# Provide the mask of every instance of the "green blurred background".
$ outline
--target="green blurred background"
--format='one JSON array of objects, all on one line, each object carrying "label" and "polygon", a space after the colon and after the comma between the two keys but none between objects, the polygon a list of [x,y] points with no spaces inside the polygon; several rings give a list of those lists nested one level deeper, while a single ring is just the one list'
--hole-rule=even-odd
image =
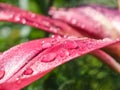
[{"label": "green blurred background", "polygon": [[[96,58],[90,55],[85,55],[70,62],[60,66],[42,78],[23,89],[24,90],[120,90],[120,75],[115,72],[112,70],[107,66],[101,62]],[[49,9],[51,6],[62,7],[71,7],[78,6],[84,4],[98,4],[108,6],[115,8],[117,8],[117,0],[0,0],[0,2],[8,3],[16,6],[36,13],[41,14],[47,15],[47,13]],[[39,38],[43,38],[49,35],[49,34],[41,30],[39,30],[35,28],[19,24],[4,22],[0,22],[0,51],[4,51],[17,44],[31,40]]]}]

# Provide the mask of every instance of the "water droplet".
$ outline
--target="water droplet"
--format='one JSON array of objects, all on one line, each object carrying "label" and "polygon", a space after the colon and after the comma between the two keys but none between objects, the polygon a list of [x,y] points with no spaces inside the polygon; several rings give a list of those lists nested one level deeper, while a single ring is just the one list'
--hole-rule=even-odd
[{"label": "water droplet", "polygon": [[77,22],[77,20],[76,19],[72,19],[71,23],[74,24],[78,23]]},{"label": "water droplet", "polygon": [[16,83],[19,84],[21,83],[21,81],[20,77],[17,77],[16,79]]},{"label": "water droplet", "polygon": [[0,79],[2,79],[4,77],[5,73],[5,71],[4,70],[0,70]]},{"label": "water droplet", "polygon": [[15,21],[20,21],[20,16],[16,16],[15,19]]},{"label": "water droplet", "polygon": [[74,41],[65,41],[63,46],[68,49],[74,49],[78,47],[77,43]]},{"label": "water droplet", "polygon": [[43,50],[44,49],[48,48],[52,46],[51,43],[47,42],[45,43],[43,40],[42,45]]},{"label": "water droplet", "polygon": [[61,28],[57,26],[53,26],[51,25],[49,29],[51,31],[55,33],[57,33]]},{"label": "water droplet", "polygon": [[50,27],[50,23],[47,21],[42,21],[42,22],[45,26]]},{"label": "water droplet", "polygon": [[20,78],[16,78],[16,81],[20,80],[18,79]]},{"label": "water droplet", "polygon": [[108,42],[112,40],[108,38],[104,38],[103,41],[106,42]]},{"label": "water droplet", "polygon": [[68,38],[68,35],[65,35],[62,37],[67,38]]},{"label": "water droplet", "polygon": [[25,75],[31,75],[33,72],[34,71],[30,68],[28,68],[22,73]]},{"label": "water droplet", "polygon": [[40,43],[44,44],[46,42],[44,40]]},{"label": "water droplet", "polygon": [[22,19],[22,24],[26,24],[26,19]]},{"label": "water droplet", "polygon": [[62,37],[59,35],[53,35],[50,37],[55,38],[61,39]]},{"label": "water droplet", "polygon": [[73,35],[74,36],[70,35],[72,36],[68,36],[67,39],[76,39],[77,37]]},{"label": "water droplet", "polygon": [[69,56],[69,51],[63,48],[59,50],[58,55],[62,57]]},{"label": "water droplet", "polygon": [[56,53],[51,53],[44,55],[42,58],[41,62],[49,62],[54,61],[57,55]]}]

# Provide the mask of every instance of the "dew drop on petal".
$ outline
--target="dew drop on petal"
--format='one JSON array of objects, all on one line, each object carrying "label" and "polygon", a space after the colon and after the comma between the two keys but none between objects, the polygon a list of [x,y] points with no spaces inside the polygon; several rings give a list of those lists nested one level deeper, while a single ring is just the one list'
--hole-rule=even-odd
[{"label": "dew drop on petal", "polygon": [[61,31],[61,28],[57,26],[52,26],[52,24],[49,28],[49,30],[54,32],[57,33],[60,29]]},{"label": "dew drop on petal", "polygon": [[26,19],[22,19],[22,24],[26,24]]},{"label": "dew drop on petal", "polygon": [[51,43],[47,42],[43,42],[42,45],[43,50],[44,49],[48,48],[52,46]]},{"label": "dew drop on petal", "polygon": [[77,20],[76,19],[72,19],[71,23],[74,24],[78,23],[77,22]]},{"label": "dew drop on petal", "polygon": [[105,38],[101,41],[108,42],[112,40],[108,38]]},{"label": "dew drop on petal", "polygon": [[0,70],[0,79],[2,79],[4,77],[5,73],[5,71],[4,70]]},{"label": "dew drop on petal", "polygon": [[18,16],[16,16],[15,19],[15,21],[20,21],[20,17]]},{"label": "dew drop on petal", "polygon": [[22,73],[25,75],[31,75],[33,72],[34,71],[30,68],[28,68]]},{"label": "dew drop on petal", "polygon": [[59,35],[52,35],[51,37],[54,38],[61,39],[63,38]]},{"label": "dew drop on petal", "polygon": [[20,77],[17,77],[16,79],[16,83],[19,84],[21,83],[21,81]]},{"label": "dew drop on petal", "polygon": [[68,38],[68,35],[65,35],[62,37],[67,38]]},{"label": "dew drop on petal", "polygon": [[21,78],[16,78],[16,82],[17,81]]},{"label": "dew drop on petal", "polygon": [[48,53],[50,54],[43,55],[43,58],[42,56],[41,62],[49,62],[54,61],[57,55],[56,53]]},{"label": "dew drop on petal", "polygon": [[59,50],[58,55],[62,57],[70,56],[69,55],[69,51],[63,48]]},{"label": "dew drop on petal", "polygon": [[64,45],[64,48],[70,49],[74,49],[78,47],[77,43],[74,41],[65,41],[63,47]]},{"label": "dew drop on petal", "polygon": [[50,27],[50,23],[47,21],[42,21],[42,22],[45,26]]}]

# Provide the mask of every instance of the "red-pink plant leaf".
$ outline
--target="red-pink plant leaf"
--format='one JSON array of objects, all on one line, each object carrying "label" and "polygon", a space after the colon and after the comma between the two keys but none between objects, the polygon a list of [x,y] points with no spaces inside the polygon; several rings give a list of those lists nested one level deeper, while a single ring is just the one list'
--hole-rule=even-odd
[{"label": "red-pink plant leaf", "polygon": [[114,40],[108,39],[99,40],[83,38],[69,37],[64,37],[64,38],[57,36],[59,37],[55,37],[37,40],[31,41],[14,47],[4,52],[0,58],[0,89],[2,89],[9,90],[11,87],[11,90],[15,90],[20,89],[31,83],[36,80],[43,76],[47,73],[49,72],[56,67],[62,64],[71,60],[72,59],[87,53],[92,51],[117,42],[118,42],[118,40]]},{"label": "red-pink plant leaf", "polygon": [[28,25],[33,26],[40,29],[44,29],[46,31],[57,34],[62,35],[72,35],[72,34],[77,36],[81,36],[80,33],[79,33],[74,29],[65,23],[63,24],[64,23],[58,20],[54,20],[48,17],[41,15],[36,14],[23,10],[20,9],[16,7],[6,4],[0,3],[0,19],[1,21],[5,21],[19,23]]},{"label": "red-pink plant leaf", "polygon": [[[0,70],[4,69],[7,73],[6,74],[2,80],[0,82],[4,82],[8,79],[14,74],[28,62],[30,62],[28,61],[32,59],[30,58],[34,58],[38,53],[41,53],[39,52],[43,50],[42,49],[41,44],[43,40],[36,40],[34,41],[30,41],[32,42],[22,44],[10,49],[10,50],[7,51],[2,54],[0,58]],[[44,39],[44,41],[48,41],[48,42],[52,39]],[[11,68],[9,71],[10,66]]]},{"label": "red-pink plant leaf", "polygon": [[69,24],[77,28],[78,28],[79,32],[83,33],[83,32],[87,34],[90,37],[99,38],[103,38],[107,37],[111,38],[115,38],[120,36],[120,12],[118,10],[104,7],[102,6],[98,6],[92,5],[94,6],[83,6],[72,8],[59,8],[61,9],[52,8],[49,12],[49,13],[54,19],[58,19],[68,23]]}]

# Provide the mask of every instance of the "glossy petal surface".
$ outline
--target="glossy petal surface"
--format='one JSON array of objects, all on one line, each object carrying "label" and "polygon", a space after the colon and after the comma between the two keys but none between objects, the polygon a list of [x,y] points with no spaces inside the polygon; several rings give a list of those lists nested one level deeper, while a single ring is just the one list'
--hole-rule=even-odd
[{"label": "glossy petal surface", "polygon": [[[0,89],[4,89],[8,90],[10,88],[14,90],[14,89],[18,89],[22,88],[27,85],[38,79],[43,76],[50,71],[56,67],[62,64],[71,60],[72,59],[82,55],[88,53],[92,51],[103,47],[116,42],[119,40],[113,41],[115,40],[108,39],[98,40],[85,38],[67,37],[63,38],[58,36],[58,37],[49,38],[31,41],[14,47],[4,52],[0,58],[0,68],[1,72]],[[48,45],[48,47],[44,47],[47,45]]]}]

